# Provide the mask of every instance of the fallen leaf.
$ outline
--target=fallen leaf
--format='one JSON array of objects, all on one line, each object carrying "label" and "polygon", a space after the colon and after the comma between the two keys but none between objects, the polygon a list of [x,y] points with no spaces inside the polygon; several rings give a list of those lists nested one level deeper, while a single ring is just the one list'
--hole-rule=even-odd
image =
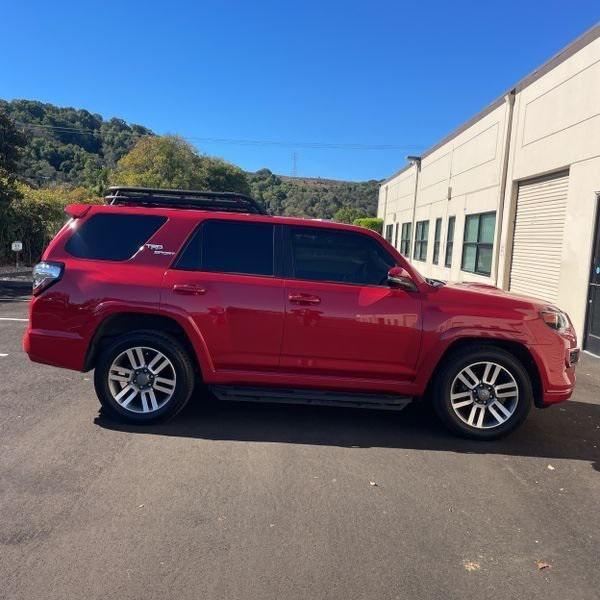
[{"label": "fallen leaf", "polygon": [[467,560],[463,561],[463,565],[465,569],[466,570],[470,572],[478,570],[480,570],[481,567],[479,563],[472,561],[465,561]]},{"label": "fallen leaf", "polygon": [[540,560],[536,560],[535,562],[538,569],[539,570],[543,570],[552,568],[550,564]]}]

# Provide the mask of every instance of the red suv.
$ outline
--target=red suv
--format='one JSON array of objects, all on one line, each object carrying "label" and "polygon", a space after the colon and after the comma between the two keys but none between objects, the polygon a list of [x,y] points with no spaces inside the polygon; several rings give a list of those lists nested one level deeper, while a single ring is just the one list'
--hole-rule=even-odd
[{"label": "red suv", "polygon": [[95,390],[106,413],[133,423],[147,423],[175,416],[189,400],[199,380],[220,400],[242,400],[401,409],[413,399],[430,398],[439,417],[453,432],[485,440],[508,433],[524,421],[532,405],[542,408],[571,397],[579,352],[574,331],[566,314],[544,302],[508,294],[487,284],[450,284],[423,278],[406,259],[374,231],[332,222],[269,216],[250,198],[237,194],[113,187],[106,206],[71,205],[67,210],[71,218],[50,244],[35,271],[29,323],[23,346],[33,361],[81,371],[95,370]]}]

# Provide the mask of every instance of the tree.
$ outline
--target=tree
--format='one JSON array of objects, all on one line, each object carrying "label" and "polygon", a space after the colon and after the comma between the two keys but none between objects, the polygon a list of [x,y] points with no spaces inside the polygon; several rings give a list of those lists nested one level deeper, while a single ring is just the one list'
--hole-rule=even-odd
[{"label": "tree", "polygon": [[204,181],[204,174],[200,172],[198,154],[190,144],[178,136],[148,136],[140,139],[127,155],[119,160],[116,168],[109,178],[111,183],[119,185],[165,188],[199,189],[203,187]]},{"label": "tree", "polygon": [[154,136],[141,138],[129,153],[119,160],[117,167],[109,177],[112,184],[165,188],[198,189],[209,189],[213,191],[231,191],[249,194],[250,188],[245,174],[241,169],[220,159],[199,155],[196,149],[182,138],[175,136]]},{"label": "tree", "polygon": [[44,248],[57,231],[66,221],[64,210],[65,206],[72,203],[102,203],[103,199],[84,188],[67,189],[58,187],[35,189],[23,183],[16,183],[18,195],[0,208],[0,262],[7,262],[13,258],[10,248],[10,242],[20,240],[24,243],[23,254],[26,262],[32,263],[38,260]]},{"label": "tree", "polygon": [[22,149],[26,142],[25,138],[17,129],[11,119],[2,112],[0,112],[0,204],[4,204],[19,195],[15,184],[16,180],[15,174]]},{"label": "tree", "polygon": [[202,156],[200,158],[200,164],[205,178],[204,187],[209,190],[214,191],[231,191],[246,194],[250,194],[250,187],[246,175],[240,168],[221,159]]},{"label": "tree", "polygon": [[108,168],[114,168],[118,160],[128,152],[140,137],[153,134],[149,129],[114,118],[105,122],[100,115],[72,108],[64,108],[31,100],[15,100],[8,102],[0,99],[0,110],[13,120],[27,124],[27,142],[18,162],[17,171],[21,179],[36,186],[45,186],[53,184],[92,185],[97,187],[104,176],[103,171]]},{"label": "tree", "polygon": [[357,219],[362,218],[368,216],[358,208],[350,206],[344,206],[336,211],[333,217],[335,221],[343,223],[351,224]]}]

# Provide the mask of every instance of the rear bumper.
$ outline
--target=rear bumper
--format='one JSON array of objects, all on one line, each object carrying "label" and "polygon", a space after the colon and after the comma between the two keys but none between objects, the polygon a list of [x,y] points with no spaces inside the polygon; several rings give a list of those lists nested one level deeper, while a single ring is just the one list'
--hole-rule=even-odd
[{"label": "rear bumper", "polygon": [[83,371],[87,345],[82,337],[73,333],[35,329],[28,327],[23,338],[23,348],[33,362],[41,363],[63,368]]}]

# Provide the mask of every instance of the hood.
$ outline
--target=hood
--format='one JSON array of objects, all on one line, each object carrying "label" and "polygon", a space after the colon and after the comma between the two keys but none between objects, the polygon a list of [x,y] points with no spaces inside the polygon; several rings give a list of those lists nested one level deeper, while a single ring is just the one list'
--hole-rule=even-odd
[{"label": "hood", "polygon": [[538,298],[506,291],[492,285],[488,284],[473,282],[447,282],[445,287],[458,293],[462,292],[474,296],[479,296],[482,301],[485,301],[485,297],[496,300],[506,299],[506,301],[516,303],[522,303],[536,309],[541,309],[549,307],[558,308],[550,302]]}]

